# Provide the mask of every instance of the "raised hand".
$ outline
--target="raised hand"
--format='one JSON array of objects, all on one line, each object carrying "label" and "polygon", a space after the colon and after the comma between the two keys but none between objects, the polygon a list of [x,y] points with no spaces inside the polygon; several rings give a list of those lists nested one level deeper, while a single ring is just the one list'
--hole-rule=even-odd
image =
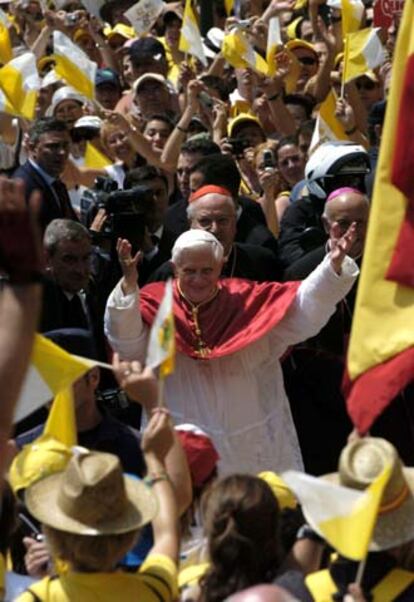
[{"label": "raised hand", "polygon": [[128,240],[119,238],[116,247],[118,258],[123,274],[122,288],[125,295],[133,292],[137,289],[138,273],[138,264],[142,257],[142,253],[139,251],[132,257],[132,246]]},{"label": "raised hand", "polygon": [[155,408],[149,421],[147,426],[144,431],[142,438],[141,446],[143,451],[146,456],[151,455],[161,462],[163,462],[165,457],[172,446],[174,439],[173,430],[168,411],[164,408]]},{"label": "raised hand", "polygon": [[346,255],[348,254],[356,240],[357,234],[356,230],[357,226],[354,221],[343,236],[339,239],[335,241],[331,240],[332,247],[330,256],[331,260],[331,264],[336,273],[339,275],[341,274],[342,266],[343,261]]},{"label": "raised hand", "polygon": [[118,354],[114,354],[113,361],[113,366],[114,374],[121,388],[125,390],[129,398],[139,403],[145,408],[148,413],[155,407],[158,399],[158,382],[152,369],[147,367],[143,369],[139,361],[121,361]]}]

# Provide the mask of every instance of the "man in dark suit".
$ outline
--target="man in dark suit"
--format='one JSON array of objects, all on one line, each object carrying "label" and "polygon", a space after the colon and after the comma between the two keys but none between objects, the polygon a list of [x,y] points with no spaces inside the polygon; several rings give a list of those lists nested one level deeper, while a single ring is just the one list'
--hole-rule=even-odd
[{"label": "man in dark suit", "polygon": [[33,190],[38,190],[43,194],[39,213],[40,224],[43,232],[52,219],[65,218],[77,220],[76,214],[71,206],[67,190],[60,177],[64,170],[69,153],[70,141],[70,136],[65,124],[53,118],[43,118],[36,121],[29,131],[29,159],[13,173],[13,179],[22,179],[25,184],[26,199],[28,200]]},{"label": "man in dark suit", "polygon": [[131,170],[127,175],[124,184],[124,189],[130,189],[136,186],[144,185],[152,190],[154,203],[154,210],[148,221],[147,228],[147,234],[144,241],[143,256],[139,272],[139,285],[142,286],[147,282],[153,272],[170,258],[172,248],[176,239],[175,235],[164,223],[165,214],[168,207],[168,183],[166,178],[161,171],[154,167],[148,165]]}]

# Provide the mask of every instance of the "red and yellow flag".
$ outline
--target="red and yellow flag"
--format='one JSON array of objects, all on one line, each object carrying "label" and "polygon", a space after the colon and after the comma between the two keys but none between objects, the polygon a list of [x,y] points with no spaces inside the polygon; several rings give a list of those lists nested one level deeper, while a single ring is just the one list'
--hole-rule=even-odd
[{"label": "red and yellow flag", "polygon": [[348,355],[347,371],[350,381],[346,384],[348,410],[353,421],[360,432],[366,432],[377,417],[397,394],[414,378],[414,127],[414,0],[406,0],[393,65],[392,82],[389,96],[376,177],[369,225]]}]

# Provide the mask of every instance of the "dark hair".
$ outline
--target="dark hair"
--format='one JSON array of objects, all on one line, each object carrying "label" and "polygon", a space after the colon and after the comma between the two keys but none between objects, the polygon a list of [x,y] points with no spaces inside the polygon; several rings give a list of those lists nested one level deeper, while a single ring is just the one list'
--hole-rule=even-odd
[{"label": "dark hair", "polygon": [[161,179],[164,183],[168,191],[168,183],[167,179],[163,173],[158,169],[153,166],[149,165],[146,165],[129,170],[125,177],[124,184],[124,189],[130,189],[145,182],[147,182],[156,179]]},{"label": "dark hair", "polygon": [[300,135],[304,135],[308,134],[312,135],[314,131],[316,120],[314,119],[310,119],[306,121],[305,121],[298,126],[297,135],[296,133],[298,140]]},{"label": "dark hair", "polygon": [[220,154],[220,148],[211,138],[207,137],[189,138],[181,147],[181,153],[183,154],[187,153],[192,154],[198,153],[204,156],[215,154]]},{"label": "dark hair", "polygon": [[227,87],[225,81],[219,77],[214,75],[201,75],[200,80],[208,87],[212,88],[218,93],[219,97],[222,101],[227,101],[229,96],[229,92]]},{"label": "dark hair", "polygon": [[190,173],[198,172],[202,174],[203,178],[203,185],[213,185],[222,186],[228,189],[231,193],[234,199],[238,197],[241,179],[241,176],[236,163],[232,157],[220,154],[213,154],[204,157],[198,161],[190,171]]},{"label": "dark hair", "polygon": [[260,478],[248,475],[232,475],[219,481],[212,488],[207,501],[205,524],[211,565],[201,582],[201,602],[220,602],[232,594],[259,583],[272,582],[278,570],[281,562],[279,531],[279,509],[278,502],[267,483]]},{"label": "dark hair", "polygon": [[32,144],[37,144],[39,140],[41,135],[51,132],[68,132],[69,130],[64,122],[53,117],[45,117],[37,120],[35,122],[28,132],[29,142]]},{"label": "dark hair", "polygon": [[164,114],[161,114],[157,113],[159,114],[155,114],[151,115],[147,120],[146,118],[145,126],[151,121],[157,120],[162,122],[166,124],[170,127],[171,133],[175,126],[173,121],[168,115]]},{"label": "dark hair", "polygon": [[290,145],[298,146],[298,139],[296,135],[290,135],[288,136],[282,137],[279,141],[276,150],[276,157],[277,157],[279,150],[285,146]]},{"label": "dark hair", "polygon": [[303,107],[305,111],[307,121],[311,118],[313,109],[315,104],[310,97],[302,94],[289,94],[284,97],[284,101],[285,105],[289,104]]}]

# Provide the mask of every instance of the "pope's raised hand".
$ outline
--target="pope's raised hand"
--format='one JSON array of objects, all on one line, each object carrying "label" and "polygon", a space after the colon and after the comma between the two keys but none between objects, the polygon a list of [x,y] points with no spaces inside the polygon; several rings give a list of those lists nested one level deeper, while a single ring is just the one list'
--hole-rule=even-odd
[{"label": "pope's raised hand", "polygon": [[356,240],[356,224],[354,221],[343,236],[339,239],[335,241],[331,241],[334,246],[331,249],[331,264],[336,273],[339,275],[341,274],[342,264],[346,254],[348,254]]},{"label": "pope's raised hand", "polygon": [[139,250],[133,257],[132,252],[132,246],[128,240],[119,238],[116,247],[119,261],[123,275],[122,288],[125,295],[135,291],[137,287],[138,275],[138,265],[143,254]]}]

